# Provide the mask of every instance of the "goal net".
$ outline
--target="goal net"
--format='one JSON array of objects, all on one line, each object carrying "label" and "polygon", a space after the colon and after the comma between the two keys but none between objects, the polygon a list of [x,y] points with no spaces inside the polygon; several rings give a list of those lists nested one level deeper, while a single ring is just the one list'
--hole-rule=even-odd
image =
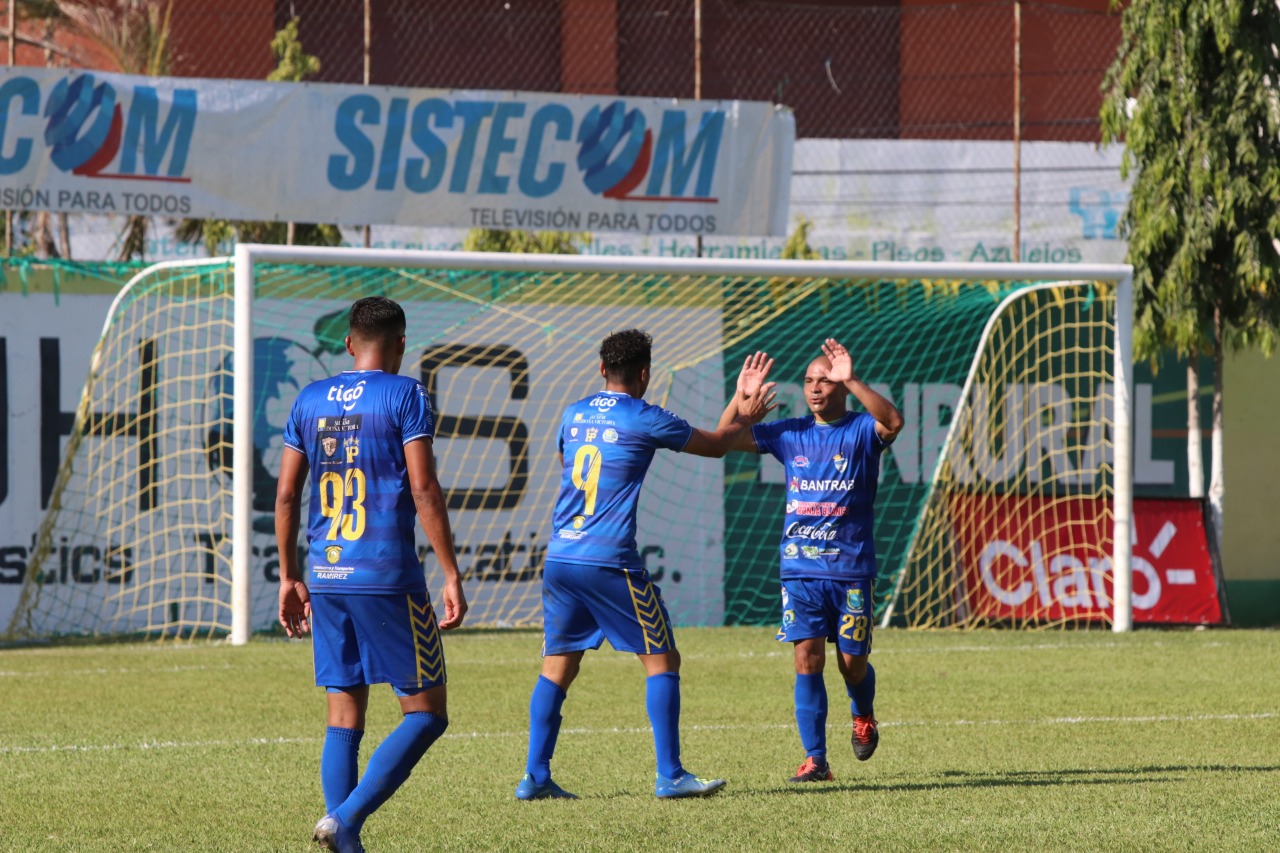
[{"label": "goal net", "polygon": [[[474,625],[522,626],[540,623],[540,572],[558,480],[554,436],[564,406],[600,388],[597,347],[608,332],[639,326],[655,337],[650,399],[703,428],[714,428],[746,355],[760,349],[774,355],[782,417],[808,414],[800,388],[805,368],[827,335],[848,344],[858,374],[902,409],[907,425],[884,457],[876,506],[877,612],[885,623],[956,627],[989,624],[1128,627],[1127,545],[1128,501],[1127,419],[1126,352],[1117,350],[1116,316],[1126,317],[1127,268],[624,259],[241,246],[236,259],[156,265],[130,281],[105,320],[53,494],[5,638],[127,634],[167,637],[245,636],[274,627],[278,573],[273,511],[284,421],[299,388],[350,367],[343,344],[351,302],[380,294],[401,302],[409,321],[403,373],[422,378],[438,416],[434,446]],[[677,624],[769,624],[779,619],[777,556],[785,502],[803,497],[773,458],[733,453],[721,461],[659,452],[646,479],[638,517],[637,545]],[[418,545],[432,590],[440,590],[439,565],[421,533]]]}]

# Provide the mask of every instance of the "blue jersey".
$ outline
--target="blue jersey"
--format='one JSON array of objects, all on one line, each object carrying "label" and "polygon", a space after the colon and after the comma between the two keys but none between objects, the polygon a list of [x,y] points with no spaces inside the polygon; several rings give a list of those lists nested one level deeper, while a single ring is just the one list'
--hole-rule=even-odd
[{"label": "blue jersey", "polygon": [[781,545],[781,578],[822,578],[841,579],[874,578],[877,570],[873,534],[873,507],[877,489],[880,456],[886,444],[878,436],[875,419],[867,413],[849,413],[832,424],[818,423],[813,416],[757,424],[752,429],[757,448],[782,462],[786,471],[787,499]]},{"label": "blue jersey", "polygon": [[564,461],[560,488],[553,512],[551,539],[545,557],[550,560],[634,569],[644,568],[635,539],[638,502],[644,478],[657,448],[683,450],[693,431],[687,422],[665,410],[620,392],[602,391],[568,406],[563,416],[556,443]]},{"label": "blue jersey", "polygon": [[311,491],[306,525],[309,545],[307,583],[312,591],[358,593],[419,592],[425,590],[425,576],[415,548],[416,509],[411,495],[403,446],[412,440],[433,436],[433,415],[425,387],[414,379],[377,371],[346,371],[334,377],[314,382],[302,390],[294,404],[284,432],[284,445],[304,454],[310,467]]}]

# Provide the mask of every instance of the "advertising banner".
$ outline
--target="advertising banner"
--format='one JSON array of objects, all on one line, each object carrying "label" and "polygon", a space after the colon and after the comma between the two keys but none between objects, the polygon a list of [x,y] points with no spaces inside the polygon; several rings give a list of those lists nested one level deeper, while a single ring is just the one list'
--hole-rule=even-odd
[{"label": "advertising banner", "polygon": [[130,76],[106,73],[25,67],[0,69],[0,206],[18,209],[168,217],[658,234],[785,235],[794,138],[794,119],[787,109],[759,102],[696,101]]},{"label": "advertising banner", "polygon": [[[1040,497],[957,495],[950,504],[964,575],[967,604],[974,615],[996,620],[1102,620],[1112,609],[1110,562],[1112,516],[1105,500],[1050,501]],[[1136,499],[1134,503],[1133,613],[1134,623],[1221,624],[1224,620],[1204,525],[1202,504],[1194,499]]]}]

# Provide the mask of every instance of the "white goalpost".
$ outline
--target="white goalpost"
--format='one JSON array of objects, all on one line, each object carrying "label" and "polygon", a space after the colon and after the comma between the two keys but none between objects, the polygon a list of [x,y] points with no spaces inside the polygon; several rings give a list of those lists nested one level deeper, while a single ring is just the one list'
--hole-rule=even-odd
[{"label": "white goalpost", "polygon": [[[344,369],[345,310],[361,295],[388,295],[406,307],[410,342],[403,371],[421,376],[438,415],[436,449],[475,625],[536,625],[541,551],[556,483],[547,449],[562,407],[596,387],[595,348],[608,331],[636,325],[655,335],[652,399],[697,424],[715,423],[745,352],[769,350],[790,416],[806,414],[790,385],[826,335],[848,338],[860,374],[903,408],[909,427],[886,455],[877,502],[878,614],[883,624],[959,627],[982,625],[1132,628],[1132,269],[1121,265],[913,263],[519,255],[240,244],[233,258],[159,264],[137,275],[117,299],[106,322],[18,610],[1,637],[128,633],[162,637],[225,636],[236,645],[273,626],[275,548],[270,523],[281,419],[301,385]],[[649,570],[661,584],[675,621],[685,624],[760,624],[775,620],[778,525],[787,488],[772,461],[738,454],[703,464],[660,453],[646,482],[637,535]],[[1017,565],[975,568],[974,529],[993,540],[1014,526],[1033,530],[1035,554],[1056,573],[1017,607],[989,600],[983,581],[1003,600],[1020,581]],[[55,551],[70,531],[101,555],[103,581],[93,587],[58,583]],[[418,545],[431,585],[439,572],[423,536]],[[103,410],[139,413],[130,423],[94,417]],[[1082,556],[1051,561],[1054,546]]]}]

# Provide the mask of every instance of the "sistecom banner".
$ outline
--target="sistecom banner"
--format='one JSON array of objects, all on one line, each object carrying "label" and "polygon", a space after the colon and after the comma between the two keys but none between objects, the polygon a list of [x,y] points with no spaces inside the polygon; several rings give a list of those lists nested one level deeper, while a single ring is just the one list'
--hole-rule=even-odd
[{"label": "sistecom banner", "polygon": [[0,69],[0,201],[6,207],[101,214],[420,226],[669,234],[785,235],[795,131],[790,111],[764,102],[672,100],[132,76],[24,67]]}]

